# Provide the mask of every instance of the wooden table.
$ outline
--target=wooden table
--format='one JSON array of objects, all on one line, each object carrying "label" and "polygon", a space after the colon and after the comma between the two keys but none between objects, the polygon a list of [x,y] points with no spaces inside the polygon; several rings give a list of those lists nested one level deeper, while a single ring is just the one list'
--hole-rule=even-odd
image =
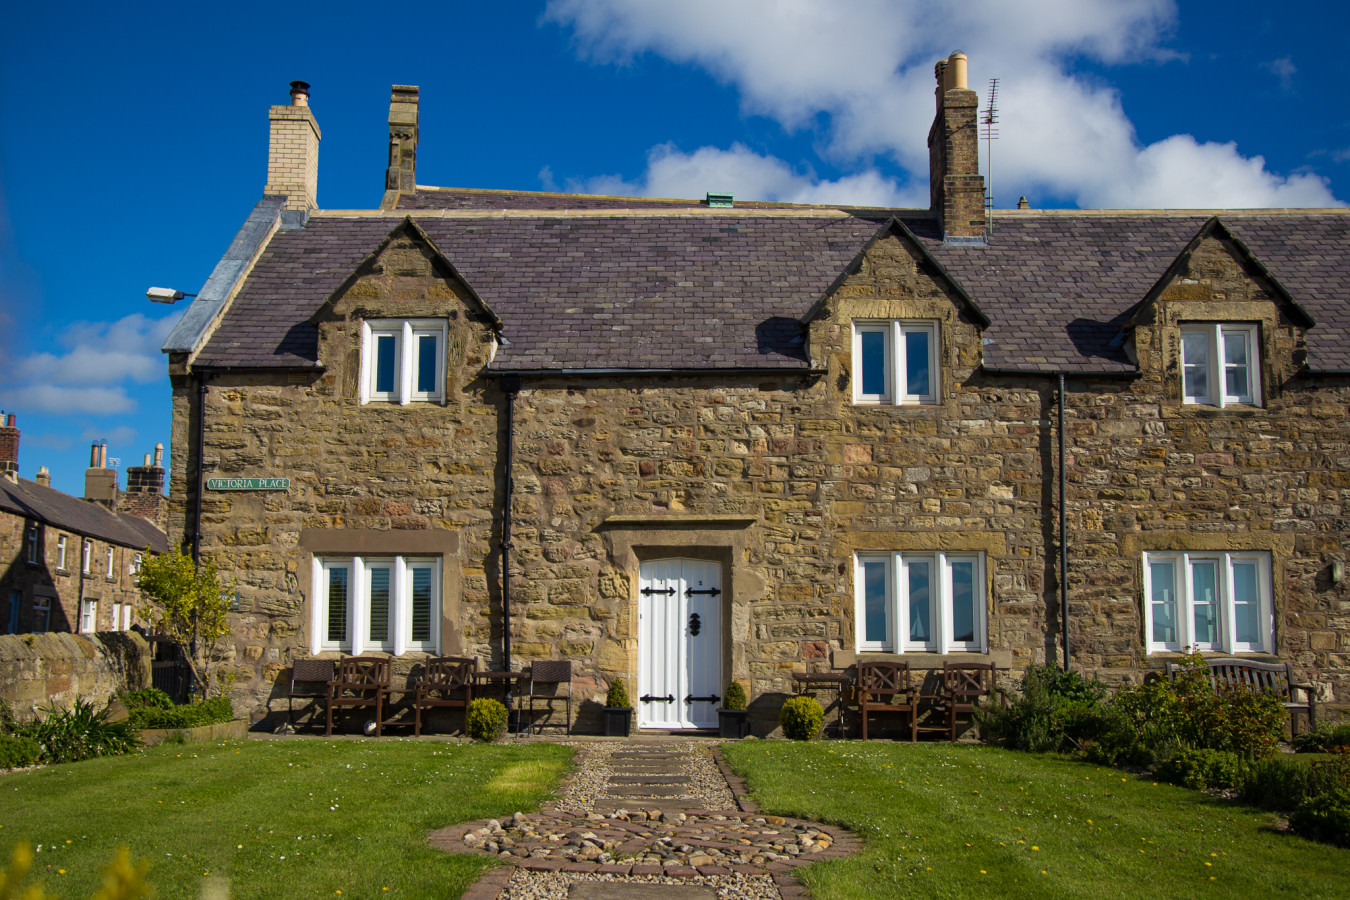
[{"label": "wooden table", "polygon": [[844,726],[844,691],[854,683],[855,675],[847,671],[793,673],[793,680],[798,694],[813,693],[817,691],[833,692],[834,698],[825,708],[826,714],[833,706],[837,711],[835,726],[836,736],[843,738],[845,733]]}]

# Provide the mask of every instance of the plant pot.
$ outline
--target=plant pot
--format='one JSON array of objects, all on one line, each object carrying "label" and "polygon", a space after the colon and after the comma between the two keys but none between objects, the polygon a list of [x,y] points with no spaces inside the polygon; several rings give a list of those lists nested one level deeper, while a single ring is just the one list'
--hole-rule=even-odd
[{"label": "plant pot", "polygon": [[633,709],[629,708],[618,708],[604,707],[604,736],[611,737],[627,737],[630,733]]},{"label": "plant pot", "polygon": [[720,738],[739,739],[746,737],[749,733],[748,710],[738,710],[718,709],[719,733]]}]

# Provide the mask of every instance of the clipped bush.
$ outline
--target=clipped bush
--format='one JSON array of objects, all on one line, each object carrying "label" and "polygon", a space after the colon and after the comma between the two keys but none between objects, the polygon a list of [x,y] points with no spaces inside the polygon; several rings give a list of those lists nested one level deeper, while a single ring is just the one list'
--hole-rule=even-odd
[{"label": "clipped bush", "polygon": [[1350,722],[1342,721],[1320,723],[1312,730],[1294,736],[1291,743],[1296,752],[1305,753],[1327,752],[1340,747],[1350,746]]},{"label": "clipped bush", "polygon": [[802,696],[794,696],[785,701],[780,712],[780,721],[785,737],[794,740],[811,740],[817,736],[823,723],[824,711],[820,703],[812,697]]},{"label": "clipped bush", "polygon": [[162,690],[152,687],[119,693],[119,698],[128,709],[146,708],[169,709],[174,706],[172,698]]},{"label": "clipped bush", "polygon": [[1242,783],[1244,772],[1243,760],[1235,753],[1204,748],[1183,749],[1175,756],[1160,763],[1154,770],[1153,775],[1160,780],[1195,789],[1211,789],[1235,787]]},{"label": "clipped bush", "polygon": [[1350,788],[1340,788],[1330,792],[1316,794],[1307,798],[1290,814],[1289,823],[1293,832],[1310,839],[1343,847],[1350,847]]},{"label": "clipped bush", "polygon": [[1265,809],[1286,811],[1296,809],[1308,795],[1309,770],[1307,765],[1300,761],[1277,755],[1266,759],[1258,760],[1248,765],[1238,792],[1240,800]]},{"label": "clipped bush", "polygon": [[623,679],[616,677],[611,683],[607,692],[605,706],[612,709],[631,709],[632,705]]},{"label": "clipped bush", "polygon": [[173,729],[188,728],[231,721],[233,717],[232,705],[227,697],[217,696],[204,701],[175,706],[164,692],[153,689],[125,693],[121,698],[128,711],[130,724],[137,729]]},{"label": "clipped bush", "polygon": [[471,738],[478,741],[489,742],[495,741],[506,729],[508,714],[506,707],[500,702],[491,698],[476,698],[469,703],[466,719],[466,730]]},{"label": "clipped bush", "polygon": [[30,737],[4,734],[0,734],[0,769],[15,768],[20,768],[33,765],[38,761],[40,754],[40,747],[36,741]]},{"label": "clipped bush", "polygon": [[747,696],[745,690],[738,681],[733,681],[728,684],[723,702],[722,708],[731,711],[740,711],[747,709]]}]

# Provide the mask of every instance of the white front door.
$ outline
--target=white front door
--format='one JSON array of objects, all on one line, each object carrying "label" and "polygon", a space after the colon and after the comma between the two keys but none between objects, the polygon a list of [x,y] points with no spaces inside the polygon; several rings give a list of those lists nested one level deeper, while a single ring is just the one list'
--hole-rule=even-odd
[{"label": "white front door", "polygon": [[639,600],[639,653],[638,722],[640,727],[680,729],[716,727],[722,680],[721,631],[721,564],[702,560],[670,559],[643,562],[640,567]]}]

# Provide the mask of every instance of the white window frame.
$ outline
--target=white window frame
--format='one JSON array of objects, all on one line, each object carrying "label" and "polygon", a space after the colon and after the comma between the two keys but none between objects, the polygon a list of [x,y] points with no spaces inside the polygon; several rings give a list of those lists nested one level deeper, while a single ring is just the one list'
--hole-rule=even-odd
[{"label": "white window frame", "polygon": [[26,561],[31,564],[37,564],[39,561],[39,524],[35,521],[29,523],[25,540],[26,542]]},{"label": "white window frame", "polygon": [[[1188,323],[1180,326],[1183,388],[1183,402],[1188,405],[1207,405],[1222,408],[1234,405],[1260,406],[1262,402],[1259,342],[1260,330],[1256,323]],[[1230,337],[1240,337],[1245,340],[1247,351],[1246,367],[1248,387],[1246,392],[1229,392],[1227,376],[1230,369],[1238,367],[1227,365],[1225,351],[1226,340]],[[1204,339],[1204,359],[1188,359],[1186,353],[1186,339],[1188,335]],[[1204,393],[1193,389],[1190,371],[1202,368],[1206,371],[1208,388]]]},{"label": "white window frame", "polygon": [[115,562],[115,556],[114,547],[110,545],[107,549],[107,556],[106,577],[110,579],[114,578],[116,573]]},{"label": "white window frame", "polygon": [[[856,320],[853,324],[852,344],[853,362],[853,397],[856,404],[889,405],[928,405],[937,404],[941,385],[941,374],[939,360],[939,326],[935,320]],[[908,393],[906,380],[907,366],[907,335],[921,334],[927,337],[929,391],[921,393]],[[882,392],[864,392],[864,361],[862,343],[864,334],[881,334],[884,340],[883,387]]]},{"label": "white window frame", "polygon": [[91,574],[92,566],[93,544],[92,540],[84,539],[82,547],[82,568],[81,570],[83,574]]},{"label": "white window frame", "polygon": [[[1230,653],[1251,652],[1272,653],[1274,644],[1273,583],[1271,572],[1271,558],[1269,552],[1191,551],[1145,552],[1143,559],[1144,636],[1148,654],[1182,652],[1189,648]],[[1218,637],[1216,641],[1197,641],[1195,623],[1194,571],[1197,563],[1210,563],[1216,566]],[[1258,632],[1256,641],[1238,641],[1236,633],[1234,565],[1256,565],[1257,588],[1256,609]],[[1170,587],[1175,598],[1172,614],[1176,634],[1172,641],[1154,639],[1154,589],[1153,566],[1172,565],[1173,578]]]},{"label": "white window frame", "polygon": [[[861,552],[855,555],[854,583],[855,587],[855,641],[858,652],[927,653],[947,654],[961,652],[988,653],[987,596],[984,553],[980,552],[954,551],[948,552],[897,552]],[[928,639],[922,642],[910,641],[907,626],[910,620],[909,567],[927,563],[930,575],[930,589],[937,602],[929,602]],[[958,564],[973,564],[973,640],[956,641],[951,634],[953,623],[953,588],[952,567]],[[864,566],[869,563],[885,565],[885,636],[880,640],[868,640],[866,633],[866,589]]]},{"label": "white window frame", "polygon": [[[383,651],[396,656],[411,652],[439,653],[440,615],[443,605],[441,570],[442,559],[430,556],[383,556],[315,557],[313,561],[311,619],[311,652],[342,651],[357,655],[369,651]],[[384,639],[379,639],[371,634],[371,588],[375,571],[389,572],[392,627]],[[347,569],[345,636],[343,640],[329,640],[327,636],[331,574],[334,569]],[[427,640],[413,639],[413,593],[419,572],[426,572],[430,588],[430,612]]]},{"label": "white window frame", "polygon": [[60,534],[57,540],[57,561],[56,566],[58,570],[65,570],[67,561],[67,536],[64,534]]},{"label": "white window frame", "polygon": [[134,554],[133,559],[129,567],[129,574],[134,575],[139,573],[143,560],[143,554],[138,552]]},{"label": "white window frame", "polygon": [[112,625],[111,630],[115,632],[121,630],[120,625],[121,621],[122,603],[115,601],[112,604]]},{"label": "white window frame", "polygon": [[126,631],[130,630],[133,623],[134,611],[134,605],[128,601],[122,604],[122,615],[121,630]]},{"label": "white window frame", "polygon": [[96,633],[97,619],[98,600],[86,598],[81,601],[80,612],[79,633],[85,634]]},{"label": "white window frame", "polygon": [[[384,402],[405,405],[415,401],[445,403],[446,360],[448,343],[448,323],[445,319],[426,318],[422,319],[373,319],[363,321],[360,390],[360,403]],[[393,337],[396,359],[394,369],[394,389],[387,391],[376,390],[376,340],[381,337]],[[422,337],[434,337],[436,350],[435,389],[431,391],[416,391],[414,380],[419,367]]]}]

